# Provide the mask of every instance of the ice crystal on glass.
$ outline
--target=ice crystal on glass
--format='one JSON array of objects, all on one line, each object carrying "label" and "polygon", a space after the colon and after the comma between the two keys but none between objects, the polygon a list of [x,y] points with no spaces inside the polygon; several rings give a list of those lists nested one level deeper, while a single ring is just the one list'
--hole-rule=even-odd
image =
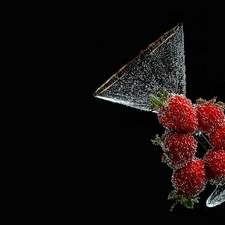
[{"label": "ice crystal on glass", "polygon": [[147,111],[152,111],[152,103],[150,99],[150,94],[155,94],[166,91],[181,94],[186,94],[185,58],[184,51],[184,40],[183,25],[179,24],[165,33],[158,39],[143,50],[132,60],[119,70],[97,89],[94,96],[102,99]]}]

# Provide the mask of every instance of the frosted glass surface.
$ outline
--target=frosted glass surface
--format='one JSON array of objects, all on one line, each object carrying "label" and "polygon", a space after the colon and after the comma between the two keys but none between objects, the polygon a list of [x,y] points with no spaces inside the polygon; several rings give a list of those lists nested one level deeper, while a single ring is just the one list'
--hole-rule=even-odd
[{"label": "frosted glass surface", "polygon": [[185,58],[184,51],[184,40],[183,25],[179,23],[178,25],[165,33],[158,39],[143,50],[132,60],[123,67],[107,80],[103,85],[98,88],[94,94],[94,96],[102,99],[147,111],[152,111],[150,96],[150,94],[155,94],[166,91],[181,94],[186,94]]}]

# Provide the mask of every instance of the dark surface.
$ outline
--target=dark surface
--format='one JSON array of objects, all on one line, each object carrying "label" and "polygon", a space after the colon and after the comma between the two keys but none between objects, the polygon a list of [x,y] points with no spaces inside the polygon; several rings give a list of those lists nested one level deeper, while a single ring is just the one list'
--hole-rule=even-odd
[{"label": "dark surface", "polygon": [[[167,218],[175,219],[181,217],[183,222],[189,218],[198,218],[206,221],[221,220],[225,209],[224,203],[214,208],[208,208],[205,204],[207,198],[214,188],[209,184],[201,194],[200,203],[194,205],[194,209],[187,209],[180,205],[175,206],[173,213],[168,211],[172,202],[166,199],[172,188],[170,179],[172,172],[166,165],[161,162],[161,149],[150,142],[157,134],[161,134],[164,130],[158,122],[156,114],[142,111],[92,97],[94,91],[113,74],[134,57],[143,49],[179,22],[183,23],[184,32],[187,85],[187,97],[194,101],[200,97],[207,99],[217,96],[218,100],[225,101],[224,89],[225,82],[223,57],[220,53],[224,51],[224,47],[221,43],[222,21],[222,15],[219,11],[203,7],[200,11],[196,9],[188,9],[185,5],[181,7],[165,6],[152,6],[135,4],[124,7],[110,4],[106,6],[101,5],[102,9],[94,10],[85,26],[86,31],[85,38],[87,50],[83,57],[85,64],[83,77],[86,85],[85,90],[85,95],[89,99],[82,103],[88,108],[82,112],[85,117],[85,129],[81,133],[85,138],[83,143],[86,149],[84,158],[87,175],[87,183],[86,187],[88,199],[87,207],[94,221],[114,220],[123,222],[137,218],[144,218],[148,221],[154,219],[163,220]],[[204,152],[199,145],[198,156],[202,157]],[[92,7],[99,8],[96,4]],[[211,16],[213,11],[216,16]]]}]

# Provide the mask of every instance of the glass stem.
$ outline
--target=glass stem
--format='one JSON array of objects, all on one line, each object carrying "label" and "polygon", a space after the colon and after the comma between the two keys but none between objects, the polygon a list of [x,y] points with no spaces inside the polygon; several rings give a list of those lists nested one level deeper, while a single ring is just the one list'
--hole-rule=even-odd
[{"label": "glass stem", "polygon": [[[225,184],[217,184],[214,191],[213,191],[207,199],[206,202],[206,206],[209,207],[214,207],[218,205],[219,205],[225,201]],[[207,151],[213,148],[213,147],[205,136],[202,132],[199,131],[194,134],[195,139],[201,144],[203,148]]]},{"label": "glass stem", "polygon": [[199,131],[195,133],[194,136],[195,138],[198,142],[199,143],[201,144],[203,148],[207,151],[213,148],[213,147],[205,136],[201,131]]}]

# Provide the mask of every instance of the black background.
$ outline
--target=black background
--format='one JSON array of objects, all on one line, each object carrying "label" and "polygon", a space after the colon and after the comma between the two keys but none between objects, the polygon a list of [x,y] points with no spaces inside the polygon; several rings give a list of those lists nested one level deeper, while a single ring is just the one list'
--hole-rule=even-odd
[{"label": "black background", "polygon": [[[219,6],[215,8],[204,6],[197,8],[189,5],[175,6],[163,3],[153,4],[143,4],[134,2],[127,5],[123,5],[113,3],[97,4],[89,4],[85,12],[87,16],[82,25],[83,31],[81,36],[85,42],[82,46],[82,81],[79,85],[82,89],[83,95],[78,95],[81,102],[86,108],[82,112],[84,119],[82,123],[82,128],[79,133],[84,137],[82,145],[85,150],[84,162],[83,167],[87,173],[84,179],[86,183],[85,188],[88,197],[86,203],[88,214],[93,220],[108,221],[112,220],[124,222],[136,218],[143,218],[150,222],[154,219],[159,222],[170,217],[172,221],[180,216],[183,222],[188,218],[198,218],[202,220],[221,220],[225,209],[224,203],[214,208],[208,208],[205,204],[207,198],[215,187],[208,185],[200,195],[200,203],[194,205],[194,209],[188,209],[178,204],[172,213],[168,211],[172,202],[166,199],[172,189],[171,178],[172,171],[166,165],[161,162],[161,149],[150,142],[157,134],[161,134],[164,130],[158,122],[156,114],[147,112],[92,97],[95,90],[113,74],[145,48],[167,31],[182,21],[184,30],[187,97],[193,101],[200,97],[207,99],[217,96],[217,100],[225,101],[224,89],[225,85],[224,69],[223,18],[223,13]],[[204,151],[199,145],[198,156],[203,157]]]}]

